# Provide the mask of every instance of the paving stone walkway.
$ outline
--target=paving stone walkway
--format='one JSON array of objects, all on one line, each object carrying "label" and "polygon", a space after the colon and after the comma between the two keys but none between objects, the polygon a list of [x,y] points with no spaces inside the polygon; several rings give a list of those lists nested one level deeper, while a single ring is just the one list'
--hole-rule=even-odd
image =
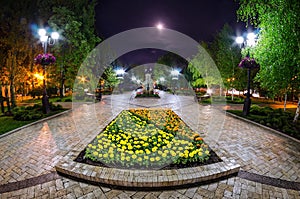
[{"label": "paving stone walkway", "polygon": [[[142,101],[130,98],[129,95],[119,95],[107,96],[99,103],[90,105],[84,104],[75,104],[72,111],[46,121],[29,126],[16,132],[0,138],[0,199],[5,198],[118,198],[122,199],[131,198],[256,198],[300,198],[300,143],[260,127],[227,115],[223,111],[220,105],[213,106],[209,105],[205,106],[195,105],[193,99],[186,96],[166,95],[160,99],[146,99]],[[187,124],[197,129],[216,153],[224,158],[233,159],[241,165],[241,173],[237,176],[204,184],[167,190],[122,190],[115,187],[92,185],[57,175],[54,167],[56,163],[76,146],[80,145],[85,146],[123,109],[130,107],[167,107],[171,108],[182,117]]]}]

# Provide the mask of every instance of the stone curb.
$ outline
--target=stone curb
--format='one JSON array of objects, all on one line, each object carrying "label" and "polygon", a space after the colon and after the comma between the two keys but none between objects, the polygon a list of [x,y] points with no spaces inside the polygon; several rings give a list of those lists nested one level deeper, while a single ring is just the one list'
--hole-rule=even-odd
[{"label": "stone curb", "polygon": [[239,119],[244,121],[255,125],[270,131],[273,133],[275,133],[287,138],[288,138],[300,144],[300,140],[297,139],[285,134],[271,128],[255,122],[250,120],[236,115],[232,113],[226,111],[226,115],[228,115],[234,118]]},{"label": "stone curb", "polygon": [[71,109],[64,111],[54,115],[50,116],[34,122],[28,124],[17,128],[5,133],[1,135],[0,134],[0,139],[4,137],[14,133],[18,131],[33,125],[43,122],[47,120],[49,120],[60,116],[67,113],[72,111],[72,109]]},{"label": "stone curb", "polygon": [[195,167],[186,168],[170,170],[136,170],[111,168],[96,166],[80,163],[73,161],[80,151],[72,150],[65,157],[58,162],[55,167],[58,173],[71,177],[94,183],[125,187],[132,187],[155,188],[179,186],[196,183],[209,181],[224,177],[239,173],[240,166],[232,160],[228,160],[212,164]]}]

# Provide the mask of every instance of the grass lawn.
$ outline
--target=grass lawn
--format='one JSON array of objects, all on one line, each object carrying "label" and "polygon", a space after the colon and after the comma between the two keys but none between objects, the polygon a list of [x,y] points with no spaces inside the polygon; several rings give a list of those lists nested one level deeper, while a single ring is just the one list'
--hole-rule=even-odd
[{"label": "grass lawn", "polygon": [[3,116],[1,117],[0,118],[0,135],[1,135],[7,132],[20,127],[30,123],[34,121],[17,121],[12,118],[14,117],[8,116]]},{"label": "grass lawn", "polygon": [[36,121],[42,119],[59,113],[68,110],[66,109],[61,109],[63,110],[59,110],[51,112],[47,115],[43,115],[43,117],[39,119],[27,121],[23,121],[15,120],[14,121],[13,116],[0,116],[0,135],[4,134],[5,133],[20,127]]}]

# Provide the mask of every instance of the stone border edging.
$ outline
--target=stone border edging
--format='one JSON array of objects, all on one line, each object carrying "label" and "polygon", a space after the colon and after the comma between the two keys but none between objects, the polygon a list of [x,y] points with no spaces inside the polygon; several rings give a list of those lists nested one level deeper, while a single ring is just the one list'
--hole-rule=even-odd
[{"label": "stone border edging", "polygon": [[58,162],[55,167],[57,172],[65,175],[94,183],[104,184],[123,187],[136,187],[151,188],[179,186],[196,183],[208,181],[236,174],[239,172],[240,166],[233,161],[228,160],[207,165],[171,170],[130,170],[95,166],[76,162],[74,160],[80,152],[73,150],[68,153],[65,157]]},{"label": "stone border edging", "polygon": [[270,177],[257,174],[248,172],[246,171],[240,170],[237,176],[240,178],[259,183],[273,186],[286,189],[290,189],[300,191],[300,182],[297,182],[284,180],[277,178]]},{"label": "stone border edging", "polygon": [[9,192],[18,190],[34,186],[40,184],[41,184],[54,180],[61,178],[56,172],[49,172],[51,173],[44,174],[36,177],[30,178],[20,181],[13,182],[6,184],[0,185],[0,196],[1,194],[2,193]]},{"label": "stone border edging", "polygon": [[56,114],[54,115],[49,116],[31,123],[25,125],[12,130],[5,133],[1,135],[0,134],[0,139],[11,134],[23,129],[36,124],[43,122],[47,120],[49,120],[62,115],[72,111],[72,109],[70,109]]},{"label": "stone border edging", "polygon": [[291,139],[296,142],[300,144],[300,140],[297,139],[286,134],[280,132],[276,130],[271,128],[258,123],[245,118],[239,116],[232,113],[226,111],[225,115],[226,114],[227,116],[227,114],[232,117],[242,120],[246,122],[248,122],[255,125],[270,131],[273,133],[275,133],[287,138]]}]

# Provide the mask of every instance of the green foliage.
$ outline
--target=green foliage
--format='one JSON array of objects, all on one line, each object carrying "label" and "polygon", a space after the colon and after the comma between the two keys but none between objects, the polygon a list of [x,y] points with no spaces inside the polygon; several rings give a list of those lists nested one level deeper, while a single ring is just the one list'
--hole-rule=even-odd
[{"label": "green foliage", "polygon": [[104,81],[105,85],[103,86],[110,88],[108,89],[113,90],[115,86],[117,86],[120,82],[120,81],[117,77],[115,72],[114,71],[112,67],[109,67],[105,68],[105,69],[103,73],[102,78],[102,79],[106,80]]},{"label": "green foliage", "polygon": [[239,46],[235,43],[234,39],[235,33],[233,29],[227,24],[225,24],[221,31],[219,31],[215,37],[213,42],[211,46],[211,54],[219,70],[226,88],[235,88],[239,90],[243,90],[247,84],[246,81],[247,80],[245,71],[244,71],[238,67],[238,63],[240,62],[241,58],[241,52]]},{"label": "green foliage", "polygon": [[208,46],[206,43],[202,42],[198,48],[198,52],[190,61],[188,65],[188,70],[191,72],[192,76],[192,85],[195,87],[207,86],[207,88],[211,88],[211,86],[216,84],[220,84],[222,83],[220,78],[219,77],[219,72],[215,66],[215,64],[210,55],[207,51],[208,51]]},{"label": "green foliage", "polygon": [[10,131],[14,129],[18,128],[27,124],[31,122],[29,121],[19,121],[15,120],[11,117],[6,116],[2,116],[1,118],[0,116],[0,127],[1,125],[0,131],[0,135]]},{"label": "green foliage", "polygon": [[[42,105],[38,104],[36,104],[32,106],[26,106],[28,107],[23,106],[19,107],[15,107],[13,110],[13,118],[14,120],[23,121],[29,121],[41,119],[44,116],[42,112]],[[63,109],[61,105],[55,105],[51,103],[50,104],[50,110],[53,112],[59,111]]]},{"label": "green foliage", "polygon": [[268,90],[273,96],[291,91],[296,89],[296,92],[299,92],[300,78],[299,80],[300,70],[300,35],[299,26],[300,12],[299,14],[300,6],[300,2],[296,0],[272,0],[268,1],[260,0],[249,1],[245,0],[239,0],[240,6],[237,12],[239,19],[245,22],[249,22],[259,29],[259,41],[257,46],[253,49],[252,53],[261,66],[260,71],[256,78],[256,81],[260,82],[262,87]]},{"label": "green foliage", "polygon": [[[290,112],[285,112],[281,109],[273,109],[270,107],[261,107],[257,105],[252,105],[250,109],[250,113],[246,118],[258,123],[272,128],[297,138],[300,139],[300,124],[299,122],[295,123],[293,123],[293,114]],[[234,111],[228,111],[243,117],[242,111],[236,110]]]},{"label": "green foliage", "polygon": [[94,8],[97,2],[94,0],[88,2],[84,0],[76,0],[76,2],[70,1],[66,1],[61,4],[53,4],[53,14],[48,21],[51,26],[55,29],[60,31],[65,41],[59,43],[56,47],[57,55],[58,53],[57,61],[59,65],[62,65],[65,71],[66,83],[69,87],[72,87],[79,68],[87,56],[91,51],[101,40],[96,35],[94,24],[95,11]]}]

